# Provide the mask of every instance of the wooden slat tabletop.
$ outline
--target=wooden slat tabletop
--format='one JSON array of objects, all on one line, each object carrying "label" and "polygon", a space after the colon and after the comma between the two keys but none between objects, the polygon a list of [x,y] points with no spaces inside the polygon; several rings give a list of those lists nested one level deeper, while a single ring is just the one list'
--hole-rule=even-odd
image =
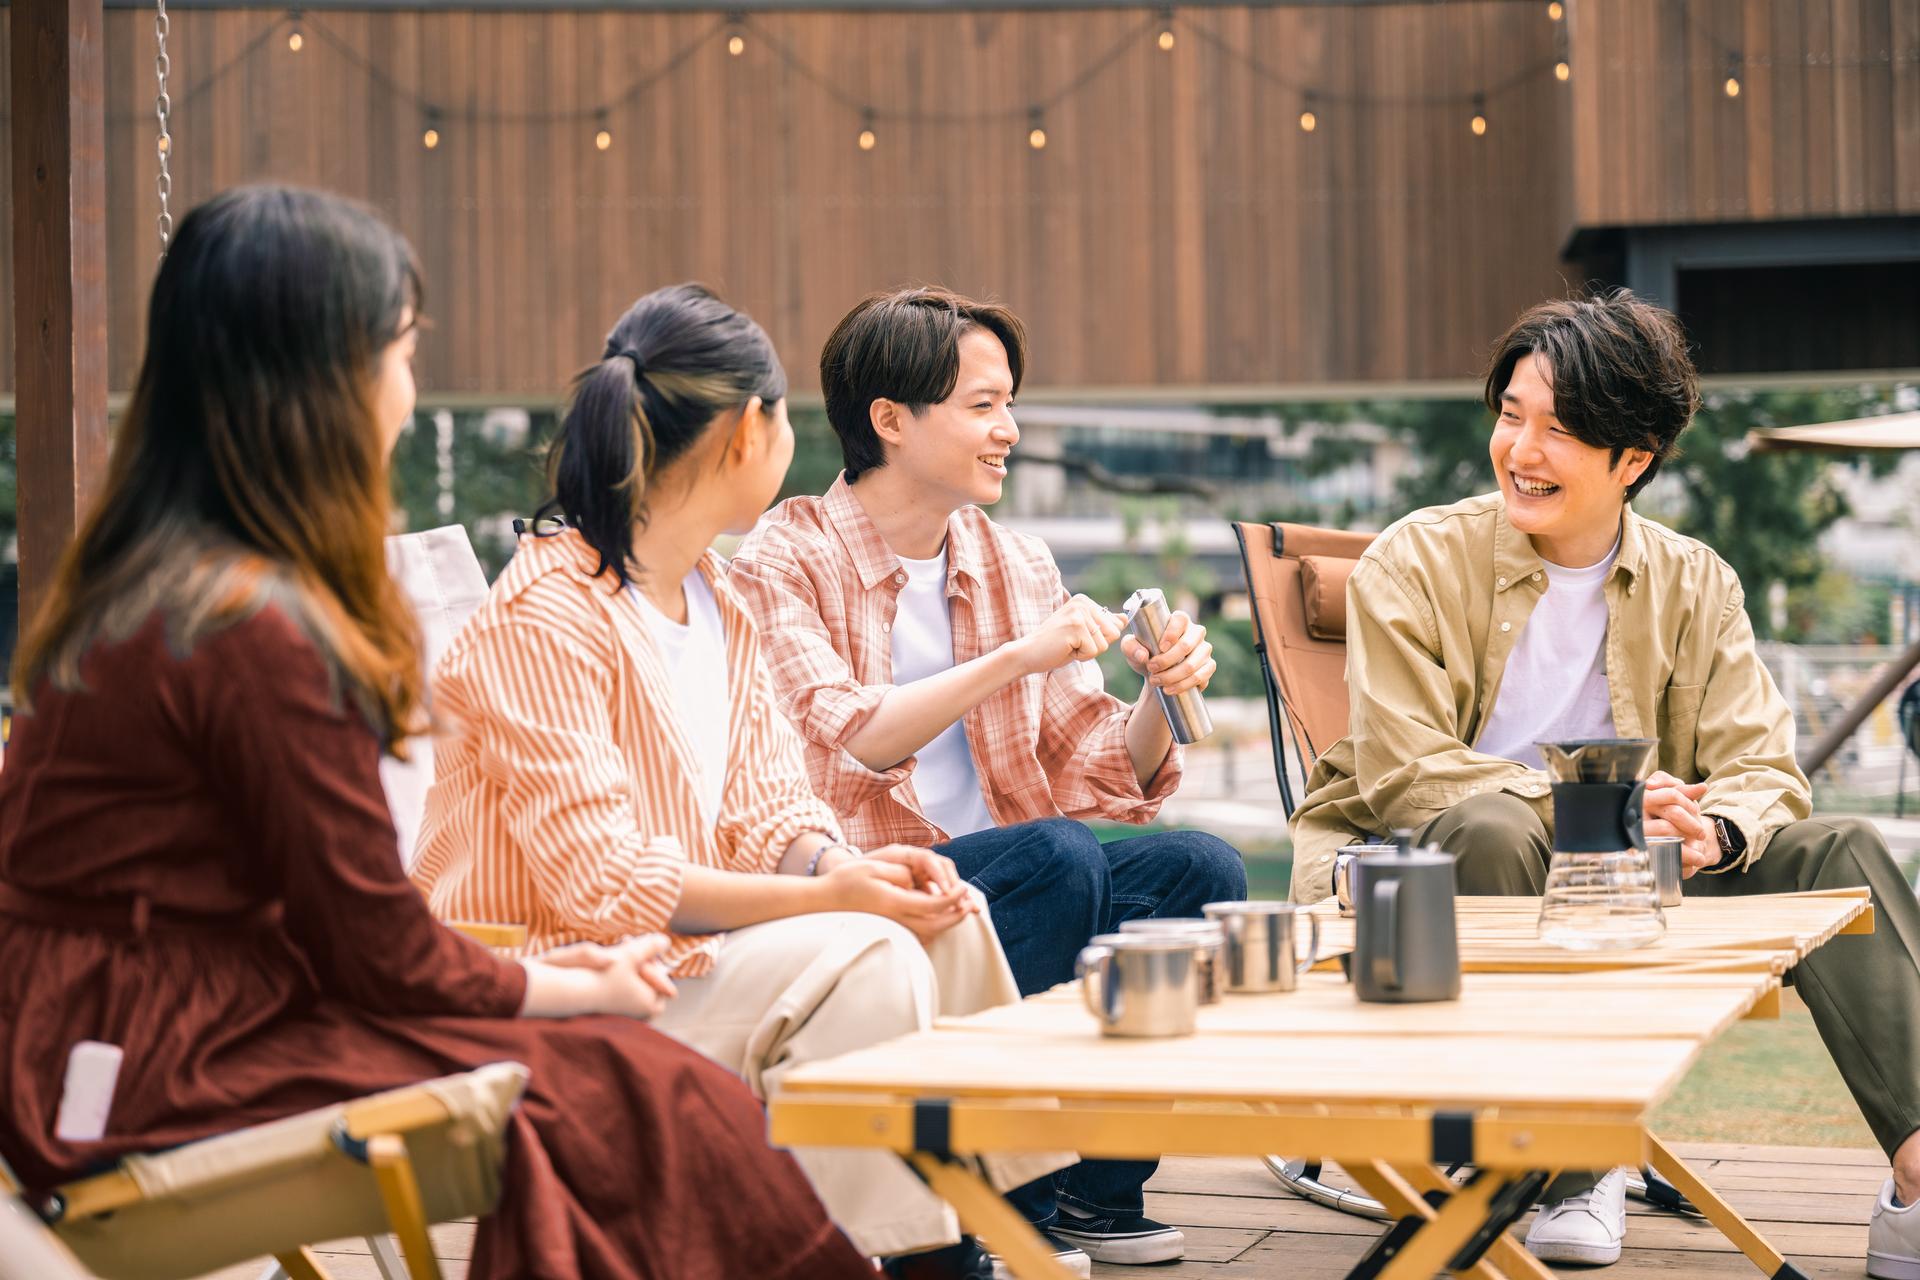
[{"label": "wooden slat tabletop", "polygon": [[1125,1039],[1101,1036],[1089,1017],[1079,1030],[1051,1032],[932,1029],[795,1069],[783,1080],[783,1090],[964,1098],[1041,1097],[1161,1102],[1230,1101],[1311,1106],[1333,1103],[1397,1106],[1504,1107],[1642,1114],[1660,1101],[1691,1063],[1707,1036],[1643,1039],[1458,1035],[1405,1036],[1212,1033],[1167,1039]]},{"label": "wooden slat tabletop", "polygon": [[[1656,972],[1624,975],[1616,971],[1543,980],[1539,975],[1467,973],[1459,1001],[1418,1004],[1362,1004],[1338,973],[1312,973],[1291,993],[1228,995],[1218,1004],[1201,1007],[1198,1020],[1200,1034],[1373,1035],[1711,1039],[1747,1013],[1776,982],[1767,973],[1664,975]],[[963,1018],[941,1019],[942,1030],[1006,1033],[1075,1034],[1094,1031],[1094,1018],[1084,1009],[1077,985],[1070,984],[1022,1001]]]},{"label": "wooden slat tabletop", "polygon": [[[1872,909],[1867,889],[1855,891],[1808,894],[1759,895],[1731,898],[1687,898],[1682,906],[1665,910],[1666,934],[1654,944],[1626,952],[1577,953],[1542,945],[1537,939],[1538,897],[1461,897],[1457,917],[1463,961],[1469,969],[1490,963],[1511,966],[1534,960],[1549,968],[1628,967],[1726,957],[1733,952],[1774,952],[1776,968],[1789,967]],[[1352,949],[1354,920],[1337,916],[1337,907],[1329,900],[1309,909],[1321,919],[1323,946],[1333,955]]]}]

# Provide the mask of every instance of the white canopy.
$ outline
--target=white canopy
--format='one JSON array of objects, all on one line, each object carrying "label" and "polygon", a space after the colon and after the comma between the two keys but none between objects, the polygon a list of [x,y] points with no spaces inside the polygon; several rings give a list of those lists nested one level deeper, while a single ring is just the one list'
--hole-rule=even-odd
[{"label": "white canopy", "polygon": [[1920,411],[1798,427],[1758,429],[1749,432],[1746,439],[1754,451],[1811,451],[1842,452],[1920,449]]}]

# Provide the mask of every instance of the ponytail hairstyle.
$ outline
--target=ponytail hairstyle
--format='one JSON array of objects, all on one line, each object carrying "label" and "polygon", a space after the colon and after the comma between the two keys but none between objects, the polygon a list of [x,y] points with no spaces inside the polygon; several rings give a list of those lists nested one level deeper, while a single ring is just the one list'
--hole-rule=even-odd
[{"label": "ponytail hairstyle", "polygon": [[647,491],[663,472],[690,451],[722,413],[740,408],[757,395],[769,409],[787,395],[787,378],[770,340],[759,325],[699,284],[684,284],[659,289],[642,297],[615,323],[601,359],[575,376],[568,407],[549,457],[550,498],[539,510],[535,521],[558,514],[599,554],[594,576],[611,571],[618,590],[631,583],[638,568],[630,553],[635,528],[648,520]]},{"label": "ponytail hairstyle", "polygon": [[153,283],[144,356],[128,407],[113,437],[104,485],[69,548],[14,660],[14,691],[24,711],[42,680],[61,690],[81,689],[80,659],[95,642],[124,640],[159,612],[174,652],[186,654],[200,638],[275,604],[306,632],[391,752],[419,727],[423,683],[415,618],[387,570],[384,552],[390,501],[385,441],[375,405],[379,362],[421,304],[420,279],[409,244],[369,209],[336,197],[282,186],[254,186],[216,195],[183,219]]}]

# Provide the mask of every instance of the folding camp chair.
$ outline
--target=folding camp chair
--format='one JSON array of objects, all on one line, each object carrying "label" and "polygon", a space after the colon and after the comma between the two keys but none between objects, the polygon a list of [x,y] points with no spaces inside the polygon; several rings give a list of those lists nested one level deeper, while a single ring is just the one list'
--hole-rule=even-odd
[{"label": "folding camp chair", "polygon": [[[1289,777],[1287,743],[1290,738],[1303,780],[1320,754],[1348,733],[1349,705],[1346,673],[1347,583],[1359,559],[1377,535],[1278,522],[1268,524],[1234,522],[1249,591],[1255,644],[1267,702],[1272,753],[1283,804],[1289,820],[1296,806]],[[1268,1154],[1263,1161],[1278,1181],[1301,1197],[1351,1214],[1383,1219],[1391,1215],[1382,1203],[1360,1191],[1324,1183],[1319,1161]],[[1677,1189],[1649,1168],[1628,1176],[1629,1192],[1657,1206],[1684,1213],[1694,1210]]]},{"label": "folding camp chair", "polygon": [[[520,1063],[504,1062],[225,1134],[161,1153],[129,1157],[109,1172],[64,1185],[30,1206],[34,1214],[91,1274],[111,1280],[183,1280],[269,1253],[294,1280],[326,1280],[327,1273],[306,1245],[341,1237],[399,1235],[410,1280],[440,1280],[427,1231],[427,1224],[487,1213],[500,1196],[507,1123],[523,1092],[529,1072]],[[0,1200],[0,1243],[10,1234],[57,1261],[62,1253]],[[88,1273],[67,1269],[22,1272],[37,1279]],[[0,1169],[5,1191],[18,1192],[11,1176]]]}]

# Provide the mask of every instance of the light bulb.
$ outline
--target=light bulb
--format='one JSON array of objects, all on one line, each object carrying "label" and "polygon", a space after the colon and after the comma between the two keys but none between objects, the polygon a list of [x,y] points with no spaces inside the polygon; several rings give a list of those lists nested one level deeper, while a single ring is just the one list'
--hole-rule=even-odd
[{"label": "light bulb", "polygon": [[1317,116],[1312,110],[1303,110],[1299,117],[1299,127],[1302,132],[1313,133],[1317,127]]},{"label": "light bulb", "polygon": [[873,130],[869,128],[862,130],[858,136],[858,147],[863,151],[872,151],[877,144],[877,139]]},{"label": "light bulb", "polygon": [[1560,0],[1551,0],[1548,6],[1548,15],[1551,21],[1560,22],[1564,17],[1564,7]]},{"label": "light bulb", "polygon": [[1471,131],[1476,137],[1484,136],[1487,131],[1488,126],[1486,118],[1480,114],[1474,114],[1470,124]]},{"label": "light bulb", "polygon": [[170,136],[163,135],[157,139],[157,150],[163,154],[170,153]]},{"label": "light bulb", "polygon": [[432,150],[438,147],[440,140],[440,135],[437,129],[428,126],[422,136],[422,143],[425,149]]},{"label": "light bulb", "polygon": [[727,48],[730,55],[737,57],[744,53],[745,43],[744,38],[738,34],[733,34],[728,38]]},{"label": "light bulb", "polygon": [[609,130],[602,128],[596,133],[594,141],[597,149],[603,151],[610,149],[612,142],[612,136]]},{"label": "light bulb", "polygon": [[297,53],[301,51],[304,43],[303,34],[296,29],[289,34],[287,41],[287,46],[291,52]]},{"label": "light bulb", "polygon": [[1739,98],[1741,91],[1741,83],[1737,76],[1729,75],[1724,82],[1723,89],[1725,96],[1730,99]]},{"label": "light bulb", "polygon": [[1037,151],[1046,148],[1048,139],[1045,130],[1040,127],[1035,127],[1030,130],[1028,137],[1029,147]]},{"label": "light bulb", "polygon": [[1568,81],[1570,77],[1570,65],[1565,61],[1560,61],[1555,64],[1554,72],[1556,79],[1562,82]]},{"label": "light bulb", "polygon": [[1158,47],[1163,51],[1170,51],[1175,47],[1176,38],[1174,33],[1169,29],[1160,31],[1157,40]]}]

